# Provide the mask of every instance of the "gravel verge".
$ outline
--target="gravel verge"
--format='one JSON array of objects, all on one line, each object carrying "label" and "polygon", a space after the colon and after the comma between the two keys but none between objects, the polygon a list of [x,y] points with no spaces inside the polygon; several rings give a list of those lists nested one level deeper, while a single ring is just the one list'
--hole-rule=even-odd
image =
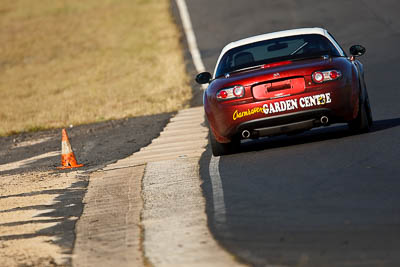
[{"label": "gravel verge", "polygon": [[61,129],[32,133],[26,133],[0,138],[0,254],[1,262],[7,266],[69,266],[71,262],[71,255],[75,239],[75,226],[84,209],[82,201],[85,195],[89,181],[89,173],[106,165],[128,156],[150,143],[152,139],[158,136],[173,114],[164,114],[104,122],[79,126],[67,129],[72,146],[79,163],[84,163],[85,167],[79,169],[79,176],[77,171],[59,171],[54,168],[60,165]]}]

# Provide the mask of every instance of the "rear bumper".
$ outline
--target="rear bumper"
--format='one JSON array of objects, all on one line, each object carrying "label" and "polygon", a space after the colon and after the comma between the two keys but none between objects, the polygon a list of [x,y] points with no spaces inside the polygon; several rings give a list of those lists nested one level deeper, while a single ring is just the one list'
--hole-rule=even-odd
[{"label": "rear bumper", "polygon": [[321,108],[319,109],[310,110],[304,111],[300,111],[293,113],[276,116],[252,120],[244,122],[238,125],[235,132],[239,134],[246,130],[250,132],[252,137],[266,136],[270,136],[306,130],[316,127],[322,126],[321,117],[325,116],[329,119],[329,123],[338,121],[335,117],[333,117],[330,109],[326,108]]},{"label": "rear bumper", "polygon": [[[229,142],[232,138],[241,136],[243,130],[247,130],[251,132],[254,137],[259,136],[284,134],[297,131],[306,130],[315,127],[321,126],[319,121],[323,115],[329,117],[329,123],[346,122],[350,121],[353,117],[354,104],[352,101],[352,88],[349,86],[345,87],[322,89],[308,92],[301,94],[275,99],[246,103],[229,102],[223,103],[219,103],[216,101],[210,101],[205,97],[204,105],[205,111],[213,133],[218,142],[224,143]],[[311,105],[307,105],[306,98],[322,95],[321,94],[329,95],[331,99],[323,104]],[[283,105],[282,101],[286,103],[286,107],[279,111],[275,105]],[[273,104],[276,112],[272,112],[271,105]],[[313,120],[313,123],[306,121]],[[289,104],[292,100],[294,104]]]}]

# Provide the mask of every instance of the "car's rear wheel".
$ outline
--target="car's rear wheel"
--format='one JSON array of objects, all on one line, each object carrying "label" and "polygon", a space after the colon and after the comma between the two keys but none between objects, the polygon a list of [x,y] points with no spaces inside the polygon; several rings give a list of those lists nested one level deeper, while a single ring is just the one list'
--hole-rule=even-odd
[{"label": "car's rear wheel", "polygon": [[359,133],[364,133],[369,132],[372,126],[373,121],[372,117],[372,113],[369,100],[368,94],[366,91],[366,94],[364,102],[360,104],[360,105],[357,117],[349,123],[349,129],[353,131]]},{"label": "car's rear wheel", "polygon": [[237,152],[240,146],[240,139],[236,138],[233,138],[231,142],[227,143],[219,143],[215,138],[212,132],[210,131],[209,135],[212,152],[213,156],[219,156],[232,154]]}]

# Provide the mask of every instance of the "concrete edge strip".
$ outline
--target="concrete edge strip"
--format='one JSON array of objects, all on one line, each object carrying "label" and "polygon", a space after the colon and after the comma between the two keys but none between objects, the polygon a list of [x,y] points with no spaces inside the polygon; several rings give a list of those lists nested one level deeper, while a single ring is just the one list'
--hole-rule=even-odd
[{"label": "concrete edge strip", "polygon": [[[141,254],[141,262],[146,266],[212,266],[218,262],[218,266],[240,266],[233,256],[226,251],[216,242],[207,226],[207,216],[205,212],[205,200],[200,187],[202,182],[199,176],[199,160],[208,142],[206,134],[200,138],[196,136],[185,136],[185,142],[177,140],[175,145],[185,152],[185,147],[193,147],[190,141],[198,143],[198,150],[186,157],[179,157],[179,154],[172,154],[165,150],[157,150],[158,142],[153,142],[165,138],[160,134],[148,147],[154,147],[154,161],[148,160],[143,163],[135,164],[145,154],[147,159],[149,151],[143,149],[131,155],[92,174],[89,185],[83,213],[77,226],[77,236],[73,262],[73,266],[94,266],[98,264],[105,266],[115,264],[113,257],[106,259],[100,254],[108,250],[115,251],[115,247],[108,247],[108,240],[112,239],[109,232],[117,231],[122,238],[130,241],[118,243],[120,250],[115,252],[122,256],[128,251],[126,246],[134,244]],[[115,207],[120,204],[120,199],[124,199],[129,207],[128,211],[135,215],[140,210],[139,222],[132,226],[122,223],[121,215]],[[136,187],[139,181],[140,187],[140,197],[143,203],[139,208],[136,204],[132,209],[131,197],[125,198],[126,189],[131,187],[134,182]],[[120,226],[116,229],[110,229],[110,214],[115,214],[115,219]],[[121,188],[114,191],[114,197],[108,196],[109,203],[103,200],[103,194],[110,194],[110,188]],[[192,116],[199,118],[204,113],[203,109],[196,109]],[[129,262],[119,259],[118,266],[129,266]],[[141,174],[136,169],[144,171],[139,177],[130,178],[130,173]],[[203,130],[203,119],[197,119],[199,130]],[[90,258],[97,254],[101,256],[102,262]],[[130,227],[140,228],[140,238],[137,230],[133,231]],[[172,131],[175,129],[165,127],[164,131]],[[180,117],[178,112],[175,118],[179,121]],[[100,245],[94,245],[95,240]],[[125,257],[133,259],[130,255]],[[96,221],[92,223],[94,216]]]},{"label": "concrete edge strip", "polygon": [[142,191],[144,206],[142,213],[142,223],[144,227],[144,244],[145,258],[154,266],[172,266],[176,267],[193,266],[243,266],[236,262],[234,256],[225,251],[214,239],[207,225],[207,216],[205,212],[205,201],[200,186],[202,182],[199,177],[199,171],[198,158],[175,159],[148,163],[144,174]]},{"label": "concrete edge strip", "polygon": [[[242,266],[215,241],[207,226],[207,216],[205,212],[205,201],[200,188],[201,181],[199,176],[198,163],[202,150],[198,151],[199,155],[192,155],[187,158],[174,157],[169,160],[170,154],[166,159],[148,163],[132,164],[126,162],[132,160],[141,155],[142,150],[116,163],[106,166],[107,170],[95,173],[104,179],[104,176],[124,177],[129,169],[143,168],[143,174],[135,179],[141,181],[140,196],[143,202],[140,208],[139,222],[136,226],[140,228],[139,250],[142,252],[141,261],[143,265],[172,266],[208,266],[218,264],[218,266]],[[205,70],[196,41],[186,4],[184,0],[176,0],[191,54],[197,71],[201,72]],[[178,113],[164,130],[170,130],[177,126],[186,126],[189,117],[198,122],[199,130],[205,128],[201,108],[192,108]],[[85,240],[78,240],[78,237],[90,233],[90,225],[81,222],[81,231],[77,228],[77,237],[76,242],[85,245]],[[132,240],[132,233],[127,229],[122,229],[124,240]],[[106,250],[109,243],[105,242],[99,252]],[[214,192],[222,186],[213,183]],[[98,266],[99,262],[97,260],[94,264],[85,264],[85,266]],[[217,206],[223,205],[223,195],[219,194],[221,200]],[[192,206],[187,198],[182,198],[182,196],[191,196]],[[171,246],[171,238],[175,238],[175,246]],[[104,185],[97,186],[97,190],[104,190]],[[122,179],[121,183],[129,183],[129,179]],[[74,261],[74,266],[80,266],[81,262]],[[95,189],[91,189],[92,195],[97,193]],[[148,146],[157,146],[156,141]],[[165,197],[160,199],[159,195],[164,193]],[[186,187],[180,187],[181,183],[185,183]],[[178,139],[173,141],[177,143],[183,140]],[[87,263],[88,255],[83,257]],[[112,262],[102,263],[108,265],[113,264]],[[159,217],[162,212],[166,216]],[[128,203],[129,209],[131,209],[131,203]],[[130,265],[125,260],[124,265]],[[174,235],[166,236],[169,232]],[[170,189],[165,191],[164,186]],[[96,200],[94,205],[99,206]],[[203,84],[202,88],[207,89]],[[167,198],[172,195],[172,199]],[[122,247],[126,246],[127,241]],[[167,248],[176,248],[172,250]]]}]

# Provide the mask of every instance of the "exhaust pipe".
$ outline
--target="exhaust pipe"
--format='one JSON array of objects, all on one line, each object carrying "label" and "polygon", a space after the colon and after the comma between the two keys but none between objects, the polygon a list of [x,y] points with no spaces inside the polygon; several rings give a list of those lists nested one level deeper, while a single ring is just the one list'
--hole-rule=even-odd
[{"label": "exhaust pipe", "polygon": [[329,120],[327,116],[323,116],[320,118],[320,122],[324,125],[328,124]]},{"label": "exhaust pipe", "polygon": [[242,136],[245,140],[246,139],[250,138],[250,134],[251,135],[249,131],[247,130],[243,130],[242,132]]}]

